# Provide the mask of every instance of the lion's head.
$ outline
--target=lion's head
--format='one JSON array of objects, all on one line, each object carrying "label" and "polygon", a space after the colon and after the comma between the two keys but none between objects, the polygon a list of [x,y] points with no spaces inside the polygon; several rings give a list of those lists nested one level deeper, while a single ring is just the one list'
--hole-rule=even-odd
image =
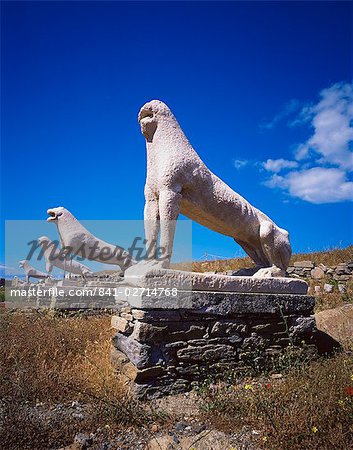
[{"label": "lion's head", "polygon": [[159,100],[153,100],[143,105],[139,112],[138,117],[138,121],[140,125],[142,133],[148,142],[152,142],[155,133],[158,126],[158,123],[161,119],[174,117],[170,109],[166,104]]},{"label": "lion's head", "polygon": [[57,222],[61,216],[63,216],[67,210],[63,207],[59,206],[61,207],[58,207],[50,209],[47,210],[47,214],[51,217],[46,218],[48,222],[53,222],[51,221]]}]

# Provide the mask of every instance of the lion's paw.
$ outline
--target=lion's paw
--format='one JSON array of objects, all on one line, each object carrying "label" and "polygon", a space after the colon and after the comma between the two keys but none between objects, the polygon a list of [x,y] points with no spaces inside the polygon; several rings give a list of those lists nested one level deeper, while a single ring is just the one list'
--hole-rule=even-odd
[{"label": "lion's paw", "polygon": [[273,267],[263,268],[258,270],[253,276],[253,277],[260,278],[282,277],[286,275],[285,271],[275,266],[271,266]]}]

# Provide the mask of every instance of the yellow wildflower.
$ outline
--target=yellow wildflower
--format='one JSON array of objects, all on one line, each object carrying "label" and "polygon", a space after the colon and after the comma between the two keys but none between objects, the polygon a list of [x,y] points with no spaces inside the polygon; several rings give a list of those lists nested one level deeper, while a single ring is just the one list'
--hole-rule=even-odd
[{"label": "yellow wildflower", "polygon": [[246,390],[252,390],[253,388],[254,387],[250,384],[246,384],[245,387]]},{"label": "yellow wildflower", "polygon": [[344,406],[344,401],[342,400],[338,400],[338,404],[342,406],[343,404]]},{"label": "yellow wildflower", "polygon": [[314,425],[311,429],[311,430],[313,433],[317,433],[318,432],[318,428],[315,426]]},{"label": "yellow wildflower", "polygon": [[265,435],[262,439],[263,442],[267,442],[268,439]]}]

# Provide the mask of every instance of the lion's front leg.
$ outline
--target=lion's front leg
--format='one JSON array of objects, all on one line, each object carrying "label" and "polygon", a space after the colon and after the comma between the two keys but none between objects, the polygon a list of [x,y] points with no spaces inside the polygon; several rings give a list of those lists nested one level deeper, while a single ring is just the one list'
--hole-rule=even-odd
[{"label": "lion's front leg", "polygon": [[162,267],[168,268],[170,264],[170,260],[172,255],[173,244],[176,224],[180,210],[181,195],[178,191],[164,190],[160,192],[159,201],[160,223],[160,229],[161,233],[160,238],[160,246],[162,251],[162,255],[159,255],[159,259],[162,260]]},{"label": "lion's front leg", "polygon": [[146,241],[147,260],[155,260],[157,256],[157,245],[159,230],[159,222],[160,218],[159,211],[159,204],[158,197],[152,194],[146,195],[146,200],[144,210],[144,225]]}]

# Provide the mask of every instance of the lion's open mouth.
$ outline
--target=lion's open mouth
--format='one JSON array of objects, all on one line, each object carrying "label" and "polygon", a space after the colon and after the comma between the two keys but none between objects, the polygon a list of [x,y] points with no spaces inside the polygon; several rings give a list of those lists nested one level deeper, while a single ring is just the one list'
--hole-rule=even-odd
[{"label": "lion's open mouth", "polygon": [[146,118],[152,118],[153,116],[153,112],[149,109],[145,109],[141,110],[138,117],[138,121],[141,122],[141,120],[145,119]]},{"label": "lion's open mouth", "polygon": [[60,211],[56,211],[53,209],[49,209],[48,208],[47,213],[50,217],[47,218],[47,222],[54,221],[58,220],[58,217],[62,215],[62,212]]},{"label": "lion's open mouth", "polygon": [[56,212],[52,210],[48,210],[47,212],[50,217],[47,218],[47,221],[53,221],[57,220],[57,216]]}]

